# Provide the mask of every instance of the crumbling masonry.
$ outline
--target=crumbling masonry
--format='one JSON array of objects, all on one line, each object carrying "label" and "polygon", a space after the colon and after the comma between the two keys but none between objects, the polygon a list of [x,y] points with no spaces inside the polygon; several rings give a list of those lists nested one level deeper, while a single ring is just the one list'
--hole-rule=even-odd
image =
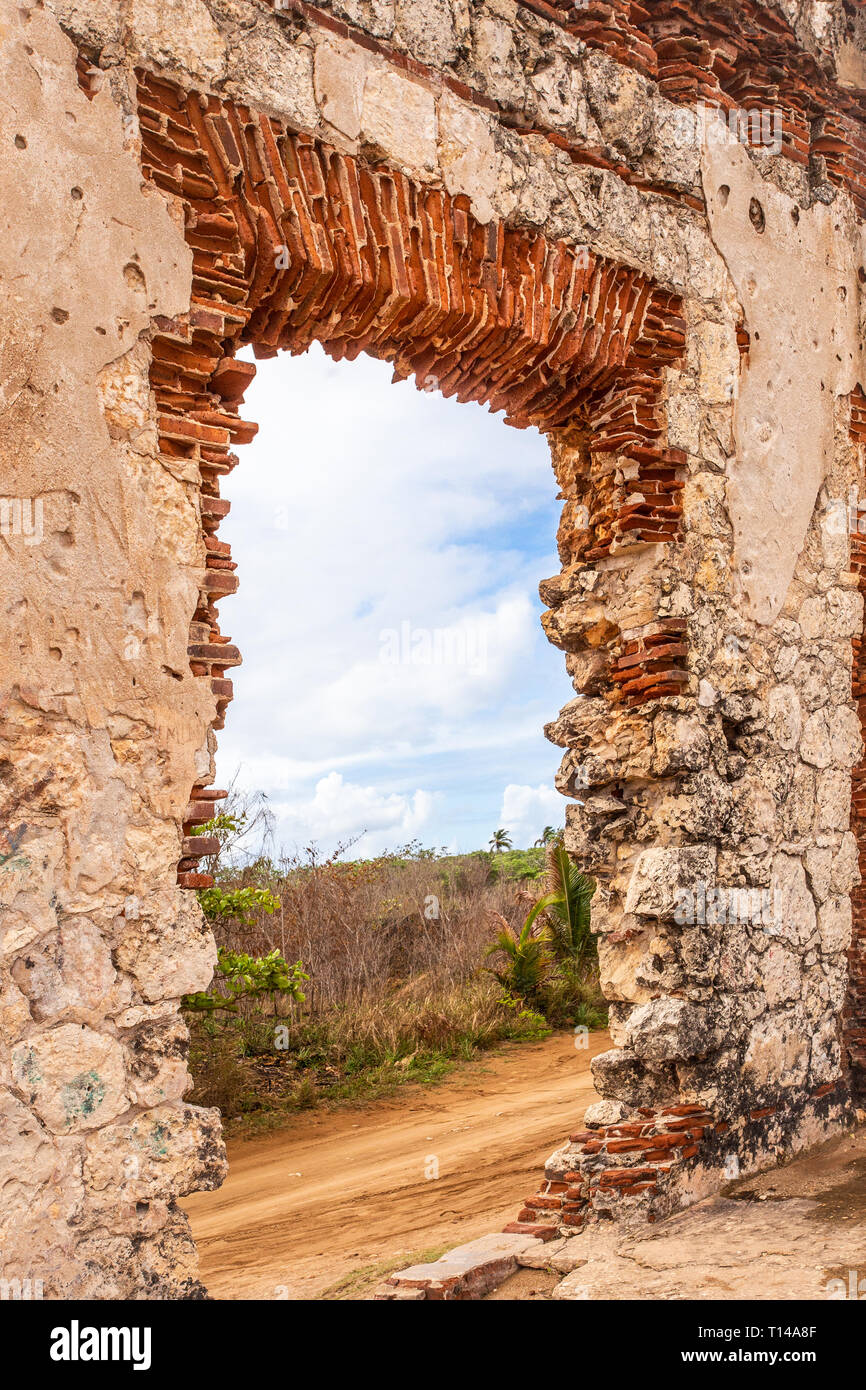
[{"label": "crumbling masonry", "polygon": [[605,1218],[652,1221],[740,1172],[778,1161],[849,1123],[866,1093],[866,896],[859,884],[866,795],[859,703],[866,700],[861,589],[866,585],[864,290],[866,17],[855,0],[321,0],[0,0],[2,371],[0,818],[0,1262],[4,1279],[41,1280],[47,1297],[199,1297],[195,1252],[177,1197],[221,1183],[225,1161],[217,1114],[189,1106],[180,995],[208,986],[215,952],[194,898],[202,840],[188,834],[214,811],[214,752],[240,655],[220,628],[216,604],[238,586],[228,545],[218,537],[238,447],[256,432],[238,413],[253,370],[237,350],[302,352],[316,339],[336,358],[370,351],[425,386],[488,405],[548,434],[562,497],[561,573],[541,583],[548,636],[562,649],[578,695],[547,731],[562,748],[569,848],[600,880],[595,917],[615,1047],[593,1063],[599,1096],[514,1224],[547,1235]]}]

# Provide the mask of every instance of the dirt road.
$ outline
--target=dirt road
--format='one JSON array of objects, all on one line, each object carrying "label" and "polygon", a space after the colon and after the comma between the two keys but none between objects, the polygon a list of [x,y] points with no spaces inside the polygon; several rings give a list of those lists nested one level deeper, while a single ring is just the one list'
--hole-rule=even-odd
[{"label": "dirt road", "polygon": [[315,1298],[353,1270],[461,1243],[513,1221],[522,1199],[536,1190],[544,1159],[581,1121],[584,1108],[595,1098],[588,1067],[591,1057],[611,1046],[607,1033],[595,1033],[582,1051],[569,1034],[558,1034],[538,1044],[519,1044],[465,1067],[437,1087],[409,1087],[395,1098],[362,1109],[303,1114],[286,1130],[272,1136],[229,1144],[230,1173],[222,1189],[184,1201],[202,1257],[202,1276],[212,1296],[221,1299],[268,1298]]}]

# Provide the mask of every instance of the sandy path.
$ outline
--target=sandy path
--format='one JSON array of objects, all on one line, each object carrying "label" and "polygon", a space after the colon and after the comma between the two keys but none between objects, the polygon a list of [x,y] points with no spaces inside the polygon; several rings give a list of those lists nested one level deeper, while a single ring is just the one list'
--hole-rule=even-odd
[{"label": "sandy path", "polygon": [[[229,1144],[230,1174],[221,1190],[184,1201],[200,1251],[204,1281],[215,1298],[313,1298],[350,1271],[435,1247],[456,1245],[513,1221],[522,1199],[537,1189],[541,1166],[551,1151],[580,1123],[584,1108],[595,1097],[589,1071],[589,1058],[611,1046],[607,1033],[596,1033],[586,1050],[576,1050],[572,1036],[560,1033],[540,1043],[517,1045],[465,1067],[439,1086],[408,1088],[395,1098],[365,1108],[299,1115],[289,1129],[268,1137]],[[424,1177],[432,1157],[438,1161],[439,1178]]]}]

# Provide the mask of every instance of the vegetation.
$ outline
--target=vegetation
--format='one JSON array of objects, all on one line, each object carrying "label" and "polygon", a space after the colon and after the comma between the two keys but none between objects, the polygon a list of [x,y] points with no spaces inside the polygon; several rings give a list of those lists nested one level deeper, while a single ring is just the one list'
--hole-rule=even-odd
[{"label": "vegetation", "polygon": [[361,1267],[352,1271],[321,1293],[318,1297],[324,1301],[360,1300],[396,1271],[420,1264],[432,1263],[437,1260],[452,1247],[445,1245],[418,1251],[411,1255],[404,1254],[387,1261]]},{"label": "vegetation", "polygon": [[579,870],[570,859],[560,836],[551,841],[548,851],[548,892],[534,904],[525,924],[533,927],[537,919],[544,923],[546,944],[555,962],[561,967],[579,970],[597,958],[596,940],[590,925],[590,905],[596,886],[594,881]]},{"label": "vegetation", "polygon": [[510,994],[531,1003],[538,1002],[548,971],[549,959],[544,938],[532,934],[530,918],[526,922],[518,935],[504,920],[499,933],[486,949],[485,956],[500,955],[505,956],[505,964],[499,969],[493,969],[489,971]]},{"label": "vegetation", "polygon": [[304,972],[300,961],[290,967],[275,948],[264,957],[253,958],[246,954],[219,947],[217,967],[214,984],[209,991],[183,996],[182,1006],[192,1012],[212,1013],[217,1010],[237,1013],[241,1000],[270,996],[273,1000],[279,994],[301,1004],[306,999],[300,984],[310,978]]},{"label": "vegetation", "polygon": [[580,1024],[590,1027],[605,1026],[604,1007],[598,991],[596,941],[590,927],[590,903],[596,884],[573,865],[559,833],[550,841],[547,852],[546,892],[533,904],[518,934],[505,920],[484,955],[504,957],[502,965],[489,971],[509,995],[527,1001],[553,1025]]},{"label": "vegetation", "polygon": [[459,1063],[503,1042],[539,1039],[555,1027],[605,1025],[589,918],[592,885],[571,866],[559,838],[545,849],[514,850],[500,840],[495,850],[455,856],[414,843],[367,861],[346,859],[347,845],[324,859],[312,845],[300,856],[242,855],[244,836],[268,828],[265,798],[243,798],[232,792],[226,810],[198,832],[219,838],[222,849],[206,863],[217,882],[198,897],[217,938],[219,962],[211,988],[183,1000],[190,1028],[194,1102],[219,1106],[233,1128],[277,1126],[292,1112],[324,1102],[367,1100],[409,1082],[434,1082]]}]

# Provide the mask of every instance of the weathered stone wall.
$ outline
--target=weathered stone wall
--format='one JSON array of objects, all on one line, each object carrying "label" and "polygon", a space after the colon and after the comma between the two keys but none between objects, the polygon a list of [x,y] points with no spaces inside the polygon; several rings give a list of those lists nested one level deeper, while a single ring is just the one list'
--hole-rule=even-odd
[{"label": "weathered stone wall", "polygon": [[208,983],[216,954],[195,902],[175,885],[180,818],[192,781],[208,774],[212,698],[190,675],[186,646],[203,549],[191,478],[159,454],[148,381],[153,316],[188,310],[191,255],[164,199],[142,183],[134,128],[108,94],[89,101],[76,81],[76,50],[49,15],[2,4],[0,136],[3,187],[2,288],[2,493],[10,502],[0,544],[3,682],[0,697],[0,1082],[0,1247],[4,1279],[43,1280],[45,1295],[124,1296],[140,1291],[173,1296],[196,1288],[194,1248],[172,1198],[222,1178],[223,1162],[217,1115],[183,1106],[187,1077],[177,998]]},{"label": "weathered stone wall", "polygon": [[[6,1275],[44,1277],[52,1293],[194,1292],[194,1263],[172,1197],[219,1180],[222,1161],[213,1117],[185,1106],[179,995],[206,982],[213,954],[188,888],[203,882],[183,833],[213,806],[213,752],[238,656],[220,630],[216,605],[237,583],[228,547],[215,533],[229,505],[220,488],[250,430],[237,415],[250,372],[233,354],[246,341],[261,355],[320,341],[336,356],[371,351],[446,393],[486,401],[548,431],[563,502],[560,575],[543,583],[548,636],[563,648],[578,697],[548,729],[562,747],[569,848],[600,877],[596,917],[615,1048],[594,1063],[601,1100],[550,1167],[517,1225],[580,1225],[607,1213],[652,1219],[745,1167],[776,1161],[851,1117],[852,1067],[864,1066],[862,956],[846,961],[859,856],[850,825],[851,771],[863,753],[850,673],[863,610],[848,538],[850,488],[861,488],[864,150],[862,19],[851,4],[417,3],[310,6],[303,0],[59,0],[17,7],[3,1],[2,176],[7,206],[4,400],[10,496],[44,499],[45,536],[3,539],[9,631],[4,680],[3,1053],[11,1177],[0,1189],[0,1240]],[[741,144],[744,107],[769,117],[762,145]]]}]

